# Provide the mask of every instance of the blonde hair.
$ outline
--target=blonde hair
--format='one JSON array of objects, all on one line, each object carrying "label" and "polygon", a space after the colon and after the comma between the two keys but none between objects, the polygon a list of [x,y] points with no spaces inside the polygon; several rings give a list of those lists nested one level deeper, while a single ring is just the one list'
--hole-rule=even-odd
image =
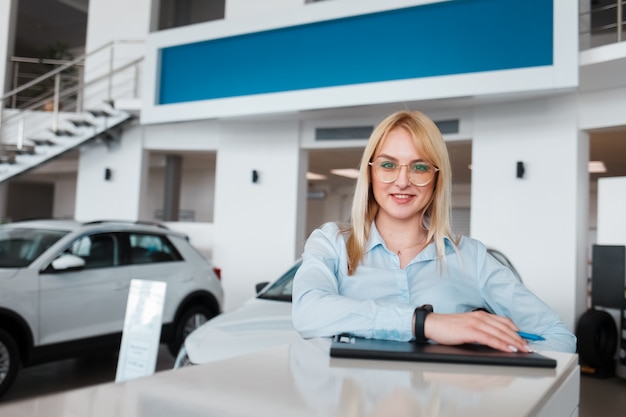
[{"label": "blonde hair", "polygon": [[413,111],[399,111],[388,116],[374,129],[366,146],[361,161],[352,205],[351,220],[351,225],[342,231],[348,235],[346,244],[348,257],[348,274],[353,275],[362,259],[369,236],[371,225],[377,214],[379,206],[374,197],[371,184],[371,171],[369,163],[392,130],[400,128],[404,129],[411,135],[416,148],[424,160],[431,163],[440,169],[434,179],[435,183],[432,199],[423,212],[422,224],[424,228],[428,230],[428,240],[434,239],[438,256],[442,260],[445,253],[444,238],[447,237],[454,241],[451,230],[449,217],[451,196],[451,168],[446,144],[439,130],[433,121],[421,112]]}]

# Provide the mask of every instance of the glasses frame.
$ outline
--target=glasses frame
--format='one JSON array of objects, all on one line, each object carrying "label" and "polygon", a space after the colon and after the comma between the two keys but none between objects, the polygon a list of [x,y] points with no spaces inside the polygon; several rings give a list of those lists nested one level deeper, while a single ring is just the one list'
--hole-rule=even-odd
[{"label": "glasses frame", "polygon": [[400,175],[402,167],[406,167],[407,171],[407,176],[410,183],[416,186],[421,187],[427,186],[429,184],[433,181],[440,169],[436,166],[430,163],[426,162],[417,162],[411,163],[420,163],[428,166],[433,169],[433,173],[431,178],[427,182],[423,183],[416,183],[412,181],[409,172],[409,167],[411,164],[396,164],[395,174],[396,174],[394,179],[385,181],[377,174],[376,162],[380,160],[392,162],[394,161],[378,157],[373,161],[368,162],[368,165],[372,167],[374,174],[378,180],[386,184],[389,184],[397,181]]}]

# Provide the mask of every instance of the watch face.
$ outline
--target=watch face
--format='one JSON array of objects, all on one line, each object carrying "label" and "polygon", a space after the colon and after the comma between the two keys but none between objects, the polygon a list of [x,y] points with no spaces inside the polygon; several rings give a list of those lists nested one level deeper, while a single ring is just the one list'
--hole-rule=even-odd
[{"label": "watch face", "polygon": [[423,305],[418,309],[423,310],[429,312],[433,312],[433,306],[429,304],[424,304],[426,305]]}]

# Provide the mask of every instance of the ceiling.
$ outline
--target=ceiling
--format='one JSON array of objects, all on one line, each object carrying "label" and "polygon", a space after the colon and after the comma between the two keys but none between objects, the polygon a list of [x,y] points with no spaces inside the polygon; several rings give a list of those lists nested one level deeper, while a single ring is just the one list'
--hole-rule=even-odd
[{"label": "ceiling", "polygon": [[[79,50],[85,47],[88,0],[19,0],[18,20],[15,49],[15,55],[35,57],[52,42],[64,42],[71,48]],[[590,160],[603,160],[607,168],[607,174],[592,174],[590,177],[593,184],[599,176],[626,176],[626,126],[620,130],[590,133]],[[362,149],[340,149],[336,150],[310,151],[309,165],[310,171],[328,176],[324,182],[314,182],[317,187],[339,187],[353,184],[353,180],[348,179],[331,174],[329,169],[340,168],[358,168]],[[471,162],[471,142],[452,142],[448,144],[453,167],[453,181],[460,183],[471,183],[471,172],[468,167]],[[76,169],[76,154],[60,159],[44,169],[37,170],[30,174],[31,178],[42,172],[50,172],[55,170],[55,163],[58,171]],[[190,163],[202,163],[202,159],[214,159],[216,155],[206,154],[187,154],[183,157]],[[366,108],[345,109],[345,113],[357,114],[369,110]],[[323,112],[310,112],[324,117],[330,114]],[[414,108],[421,108],[424,103],[415,103]],[[333,118],[339,113],[333,110]],[[390,104],[390,108],[399,106]]]}]

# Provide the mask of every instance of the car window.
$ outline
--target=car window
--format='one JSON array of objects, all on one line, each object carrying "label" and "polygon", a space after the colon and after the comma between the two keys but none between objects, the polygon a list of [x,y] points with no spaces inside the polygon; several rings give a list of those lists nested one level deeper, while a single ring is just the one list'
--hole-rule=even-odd
[{"label": "car window", "polygon": [[2,228],[0,231],[0,267],[9,268],[15,268],[26,267],[62,237],[68,233],[67,231],[24,228]]},{"label": "car window", "polygon": [[65,253],[69,253],[80,257],[85,260],[85,269],[92,268],[96,268],[109,267],[119,265],[119,246],[115,234],[96,234],[83,236],[77,239],[73,242]]},{"label": "car window", "polygon": [[160,235],[137,233],[129,233],[130,253],[130,264],[141,264],[162,262],[175,261],[179,261],[183,258],[166,236]]},{"label": "car window", "polygon": [[258,295],[257,298],[271,300],[291,302],[292,300],[292,292],[293,280],[297,270],[302,263],[299,262],[295,265],[281,277]]}]

